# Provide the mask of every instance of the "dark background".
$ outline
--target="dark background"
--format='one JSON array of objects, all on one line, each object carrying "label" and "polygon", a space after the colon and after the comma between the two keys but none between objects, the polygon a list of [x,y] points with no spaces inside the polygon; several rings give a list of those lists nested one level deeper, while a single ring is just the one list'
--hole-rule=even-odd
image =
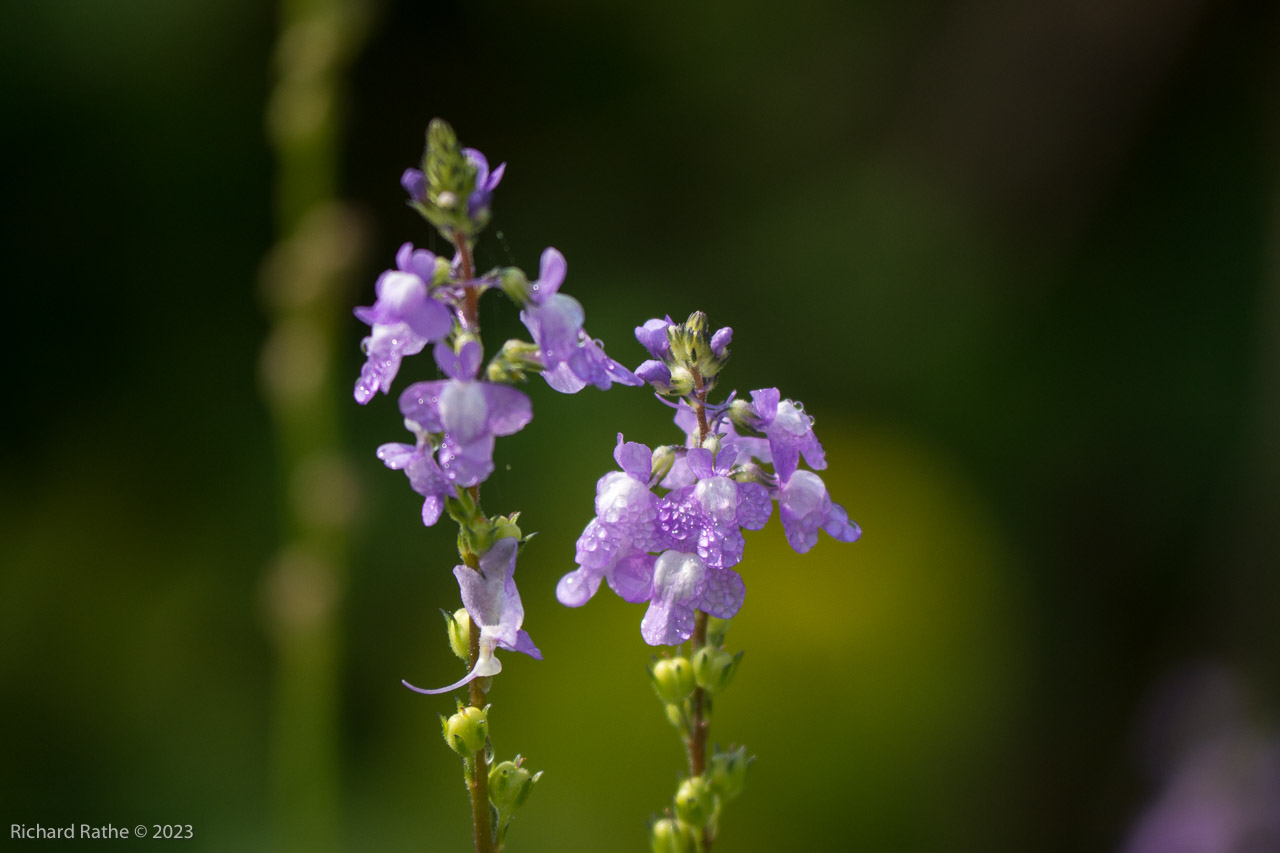
[{"label": "dark background", "polygon": [[[339,436],[354,473],[349,558],[334,615],[337,635],[334,846],[342,850],[467,849],[469,825],[455,758],[439,742],[436,716],[450,701],[409,695],[396,682],[442,683],[455,677],[435,611],[457,606],[448,525],[423,532],[409,487],[372,457],[378,443],[404,439],[392,395],[360,409],[350,399],[363,327],[350,315],[403,240],[443,249],[404,204],[398,175],[420,157],[424,125],[437,114],[508,170],[478,262],[535,268],[543,246],[561,248],[590,329],[624,363],[643,360],[630,330],[648,317],[702,310],[736,332],[724,390],[777,386],[806,405],[828,450],[827,486],[866,531],[862,542],[791,553],[776,523],[748,539],[746,604],[728,641],[748,655],[718,709],[712,739],[746,743],[758,757],[747,793],[727,809],[718,850],[1117,850],[1159,790],[1175,748],[1144,735],[1161,684],[1210,669],[1237,686],[1252,731],[1274,738],[1280,644],[1280,350],[1280,6],[1259,2],[812,2],[564,3],[387,3],[367,9],[365,39],[335,83],[343,94],[335,189],[362,222],[363,247],[336,314]],[[284,848],[270,768],[278,673],[263,579],[282,541],[279,426],[264,403],[258,361],[273,320],[258,278],[280,221],[277,162],[264,127],[279,9],[247,0],[49,0],[0,11],[1,262],[8,321],[0,501],[0,800],[5,824],[193,823],[192,850]],[[578,612],[553,599],[618,431],[651,445],[676,440],[665,410],[639,389],[561,396],[534,382],[534,424],[502,444],[485,503],[537,531],[517,575],[542,664],[511,655],[492,695],[498,756],[520,750],[548,773],[514,827],[511,850],[645,850],[645,822],[673,792],[682,753],[644,679],[639,609],[605,594]],[[482,309],[491,347],[520,329],[509,306],[491,295]],[[409,362],[396,386],[430,375],[430,364]]]}]

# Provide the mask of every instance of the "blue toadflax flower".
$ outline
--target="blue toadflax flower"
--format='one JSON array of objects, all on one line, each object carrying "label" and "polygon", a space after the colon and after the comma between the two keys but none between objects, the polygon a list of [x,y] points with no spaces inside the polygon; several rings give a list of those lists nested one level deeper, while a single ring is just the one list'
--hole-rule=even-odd
[{"label": "blue toadflax flower", "polygon": [[559,292],[567,271],[566,259],[558,250],[548,247],[541,256],[539,279],[530,285],[529,299],[520,319],[529,330],[539,348],[544,369],[542,376],[552,388],[563,393],[576,393],[590,384],[605,391],[614,383],[636,386],[644,383],[635,374],[607,356],[599,342],[589,337],[583,329],[585,314],[578,300]]},{"label": "blue toadflax flower", "polygon": [[453,313],[446,305],[430,296],[430,283],[434,275],[435,256],[424,250],[416,250],[407,242],[397,254],[397,269],[383,272],[376,282],[377,299],[374,306],[355,308],[355,315],[373,328],[361,344],[368,357],[354,391],[355,400],[364,405],[379,391],[387,393],[398,371],[402,358],[420,352],[428,343],[444,338],[453,327]]},{"label": "blue toadflax flower", "polygon": [[745,597],[744,582],[733,568],[742,561],[745,549],[743,530],[763,529],[777,500],[784,534],[797,553],[812,549],[822,529],[838,541],[853,542],[862,534],[843,508],[832,501],[820,476],[797,468],[802,458],[812,469],[826,468],[825,454],[801,405],[770,388],[752,391],[750,403],[731,394],[719,404],[707,400],[728,357],[733,331],[726,326],[709,335],[705,314],[695,313],[684,325],[652,318],[634,332],[651,357],[635,373],[663,396],[674,396],[675,422],[685,437],[682,445],[663,447],[659,464],[647,446],[618,440],[615,458],[623,471],[606,474],[597,484],[596,515],[579,537],[575,558],[579,568],[561,577],[556,595],[565,606],[581,606],[594,595],[603,579],[625,600],[650,602],[640,628],[645,641],[655,645],[677,644],[690,639],[698,610],[721,619],[735,616]]},{"label": "blue toadflax flower", "polygon": [[404,680],[405,686],[419,693],[438,694],[458,689],[478,677],[496,675],[503,667],[494,654],[498,648],[521,652],[541,661],[542,654],[522,628],[524,609],[513,577],[519,543],[513,537],[498,540],[489,551],[480,558],[478,570],[462,565],[455,566],[454,574],[459,584],[462,601],[474,625],[480,627],[479,654],[474,667],[460,680],[445,687],[433,689],[419,688]]},{"label": "blue toadflax flower", "polygon": [[414,383],[401,395],[400,406],[407,427],[420,434],[440,435],[437,456],[438,466],[445,480],[455,485],[467,487],[479,484],[493,471],[492,455],[495,437],[515,434],[532,420],[532,409],[529,399],[524,393],[510,386],[476,380],[482,356],[480,345],[474,341],[466,341],[456,353],[443,341],[436,345],[433,354],[439,366],[449,379]]}]

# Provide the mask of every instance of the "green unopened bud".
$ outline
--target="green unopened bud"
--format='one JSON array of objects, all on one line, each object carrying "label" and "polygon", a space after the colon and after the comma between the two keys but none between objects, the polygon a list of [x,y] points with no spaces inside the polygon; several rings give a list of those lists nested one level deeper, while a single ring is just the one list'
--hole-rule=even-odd
[{"label": "green unopened bud", "polygon": [[761,422],[755,413],[753,404],[744,399],[739,398],[734,400],[728,408],[728,415],[733,424],[737,427],[749,430],[758,430]]},{"label": "green unopened bud", "polygon": [[436,118],[428,126],[426,145],[422,166],[427,185],[425,199],[414,203],[414,207],[450,240],[455,232],[471,235],[477,228],[468,215],[467,204],[470,195],[475,188],[476,168],[464,155],[453,130],[446,121]]},{"label": "green unopened bud", "polygon": [[702,777],[693,777],[684,781],[680,786],[675,797],[675,811],[678,818],[682,821],[696,827],[703,827],[711,820],[717,805],[715,794],[708,782]]},{"label": "green unopened bud", "polygon": [[712,790],[725,802],[735,799],[745,787],[747,770],[750,760],[747,756],[745,746],[729,752],[717,751],[710,760],[708,774]]},{"label": "green unopened bud", "polygon": [[651,843],[653,853],[693,853],[697,848],[697,842],[695,833],[692,827],[680,821],[668,818],[664,818],[654,823],[651,832]]},{"label": "green unopened bud", "polygon": [[443,256],[437,256],[434,264],[433,273],[431,284],[436,285],[442,284],[448,280],[452,273],[452,266],[450,260]]},{"label": "green unopened bud", "polygon": [[513,302],[522,307],[528,303],[531,295],[530,285],[526,275],[521,269],[514,267],[500,269],[499,275],[500,287]]},{"label": "green unopened bud", "polygon": [[670,724],[683,731],[687,728],[687,719],[681,704],[666,704],[665,711]]},{"label": "green unopened bud", "polygon": [[661,699],[668,704],[679,704],[689,697],[697,686],[694,671],[687,659],[682,657],[677,657],[656,661],[651,671],[652,680],[656,691]]},{"label": "green unopened bud", "polygon": [[523,535],[517,523],[520,513],[516,512],[506,516],[494,516],[491,521],[495,541],[506,538],[513,538],[519,541],[523,539]]},{"label": "green unopened bud", "polygon": [[487,710],[470,706],[461,709],[446,720],[441,716],[444,739],[451,749],[462,755],[467,756],[477,752],[484,748],[488,736],[487,719]]},{"label": "green unopened bud", "polygon": [[712,433],[707,436],[701,443],[702,447],[712,452],[713,455],[717,454],[721,448],[722,442],[719,435]]},{"label": "green unopened bud", "polygon": [[668,386],[668,394],[676,396],[685,396],[692,392],[694,385],[692,373],[684,365],[677,365],[671,368],[671,379]]},{"label": "green unopened bud", "polygon": [[464,608],[460,608],[452,614],[444,613],[447,625],[447,631],[450,647],[454,654],[465,662],[469,661],[470,616]]},{"label": "green unopened bud", "polygon": [[669,445],[662,445],[655,449],[652,456],[651,478],[655,481],[663,479],[670,471],[674,463],[676,456],[674,447]]},{"label": "green unopened bud", "polygon": [[698,685],[712,693],[717,693],[725,689],[732,680],[743,652],[732,655],[722,649],[705,646],[695,653],[692,660],[693,671]]},{"label": "green unopened bud", "polygon": [[707,623],[707,638],[706,645],[715,648],[719,648],[723,646],[727,632],[731,624],[731,619],[724,619],[716,617],[709,617]]},{"label": "green unopened bud", "polygon": [[532,774],[523,766],[523,759],[518,755],[514,761],[504,761],[493,766],[489,772],[488,783],[489,800],[500,815],[509,815],[524,804],[535,785],[542,776],[542,771]]},{"label": "green unopened bud", "polygon": [[498,383],[511,384],[524,381],[528,372],[539,372],[544,368],[539,358],[538,345],[517,339],[510,339],[503,346],[498,355],[486,366],[486,376],[489,381]]}]

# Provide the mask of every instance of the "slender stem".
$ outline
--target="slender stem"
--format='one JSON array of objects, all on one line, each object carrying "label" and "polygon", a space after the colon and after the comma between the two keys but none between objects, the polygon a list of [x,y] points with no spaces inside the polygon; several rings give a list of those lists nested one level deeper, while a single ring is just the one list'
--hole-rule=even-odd
[{"label": "slender stem", "polygon": [[[691,699],[693,718],[690,736],[687,742],[691,776],[700,776],[704,773],[706,761],[706,746],[709,724],[704,714],[705,692],[702,687],[697,687]],[[708,615],[699,609],[696,613],[694,631],[691,639],[693,655],[706,645],[706,639]]]},{"label": "slender stem", "polygon": [[[690,735],[686,744],[688,753],[691,776],[702,776],[706,768],[706,747],[710,722],[706,715],[706,691],[700,686],[695,689],[691,700],[692,720]],[[691,371],[693,377],[695,392],[692,406],[697,420],[700,446],[705,442],[710,432],[706,411],[706,401],[709,389],[697,368],[693,367]],[[697,609],[694,629],[691,639],[691,654],[696,655],[707,643],[707,632],[708,614]],[[701,853],[709,853],[713,840],[709,827],[703,827]]]},{"label": "slender stem", "polygon": [[471,283],[474,276],[474,270],[471,249],[464,235],[455,233],[453,237],[453,241],[460,257],[461,274],[464,290],[463,325],[467,330],[479,334],[478,309],[478,303],[479,297],[476,289]]},{"label": "slender stem", "polygon": [[[468,784],[472,811],[474,840],[476,853],[494,853],[495,849],[492,836],[492,821],[487,784],[488,770],[486,753],[487,745],[474,753],[471,762],[471,772]],[[459,255],[464,294],[462,323],[465,329],[479,335],[478,308],[478,293],[471,283],[474,275],[471,249],[464,235],[454,234],[453,241]],[[480,628],[469,616],[469,667],[474,668],[480,656]],[[483,709],[486,701],[485,679],[479,678],[471,680],[469,687],[470,706]],[[478,559],[475,554],[463,553],[463,561],[470,569],[478,571]],[[468,489],[472,498],[479,507],[479,485]]]},{"label": "slender stem", "polygon": [[[473,819],[473,830],[476,853],[494,853],[491,812],[487,787],[488,770],[485,746],[474,754],[471,764],[471,774],[468,783]],[[471,620],[470,627],[469,658],[471,667],[475,666],[480,650],[480,627]],[[487,692],[481,683],[483,679],[476,678],[470,684],[470,703],[473,707],[484,708]]]}]

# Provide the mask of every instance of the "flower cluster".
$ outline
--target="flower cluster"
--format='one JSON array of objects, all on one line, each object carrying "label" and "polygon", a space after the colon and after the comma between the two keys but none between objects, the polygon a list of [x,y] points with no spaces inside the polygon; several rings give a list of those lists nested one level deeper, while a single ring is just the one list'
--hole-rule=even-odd
[{"label": "flower cluster", "polygon": [[[355,309],[356,316],[371,328],[361,345],[367,357],[353,393],[361,405],[390,392],[404,359],[432,347],[433,360],[444,378],[413,383],[399,396],[399,410],[414,442],[382,444],[376,454],[389,469],[405,471],[412,489],[423,498],[422,521],[431,527],[447,512],[459,525],[461,564],[454,571],[471,624],[481,627],[479,658],[465,679],[441,691],[454,689],[478,676],[495,674],[501,667],[492,652],[500,647],[541,657],[522,628],[523,610],[512,576],[521,535],[514,516],[485,516],[479,507],[478,488],[493,472],[495,438],[515,434],[533,420],[530,398],[514,386],[537,372],[557,391],[574,394],[589,385],[605,390],[613,384],[642,385],[642,379],[604,354],[603,345],[585,332],[583,306],[560,290],[568,268],[563,254],[551,247],[542,252],[539,278],[531,283],[519,268],[499,268],[479,275],[473,270],[471,244],[489,221],[493,193],[505,174],[505,162],[491,170],[486,156],[474,149],[461,147],[448,124],[432,121],[421,167],[406,170],[400,179],[412,206],[456,249],[451,260],[405,243],[396,255],[395,266],[377,278],[375,304]],[[514,301],[533,341],[510,340],[486,366],[476,310],[481,295],[498,288]]]},{"label": "flower cluster", "polygon": [[727,357],[732,331],[724,327],[708,337],[705,316],[697,312],[684,325],[655,319],[636,329],[636,337],[652,356],[635,371],[661,395],[677,397],[675,423],[686,436],[682,444],[654,450],[619,436],[614,456],[621,471],[608,473],[597,482],[596,515],[577,540],[577,569],[561,578],[556,593],[562,604],[577,607],[591,599],[604,579],[624,601],[650,603],[641,625],[642,636],[650,645],[675,645],[690,639],[697,610],[725,620],[737,614],[746,594],[742,577],[732,568],[742,560],[745,544],[742,530],[760,530],[767,524],[776,501],[787,540],[798,553],[815,546],[820,528],[839,541],[853,542],[861,531],[830,497],[819,475],[798,468],[801,457],[814,470],[827,467],[823,450],[802,407],[771,388],[751,392],[751,403],[731,398],[716,406],[706,400]]}]

